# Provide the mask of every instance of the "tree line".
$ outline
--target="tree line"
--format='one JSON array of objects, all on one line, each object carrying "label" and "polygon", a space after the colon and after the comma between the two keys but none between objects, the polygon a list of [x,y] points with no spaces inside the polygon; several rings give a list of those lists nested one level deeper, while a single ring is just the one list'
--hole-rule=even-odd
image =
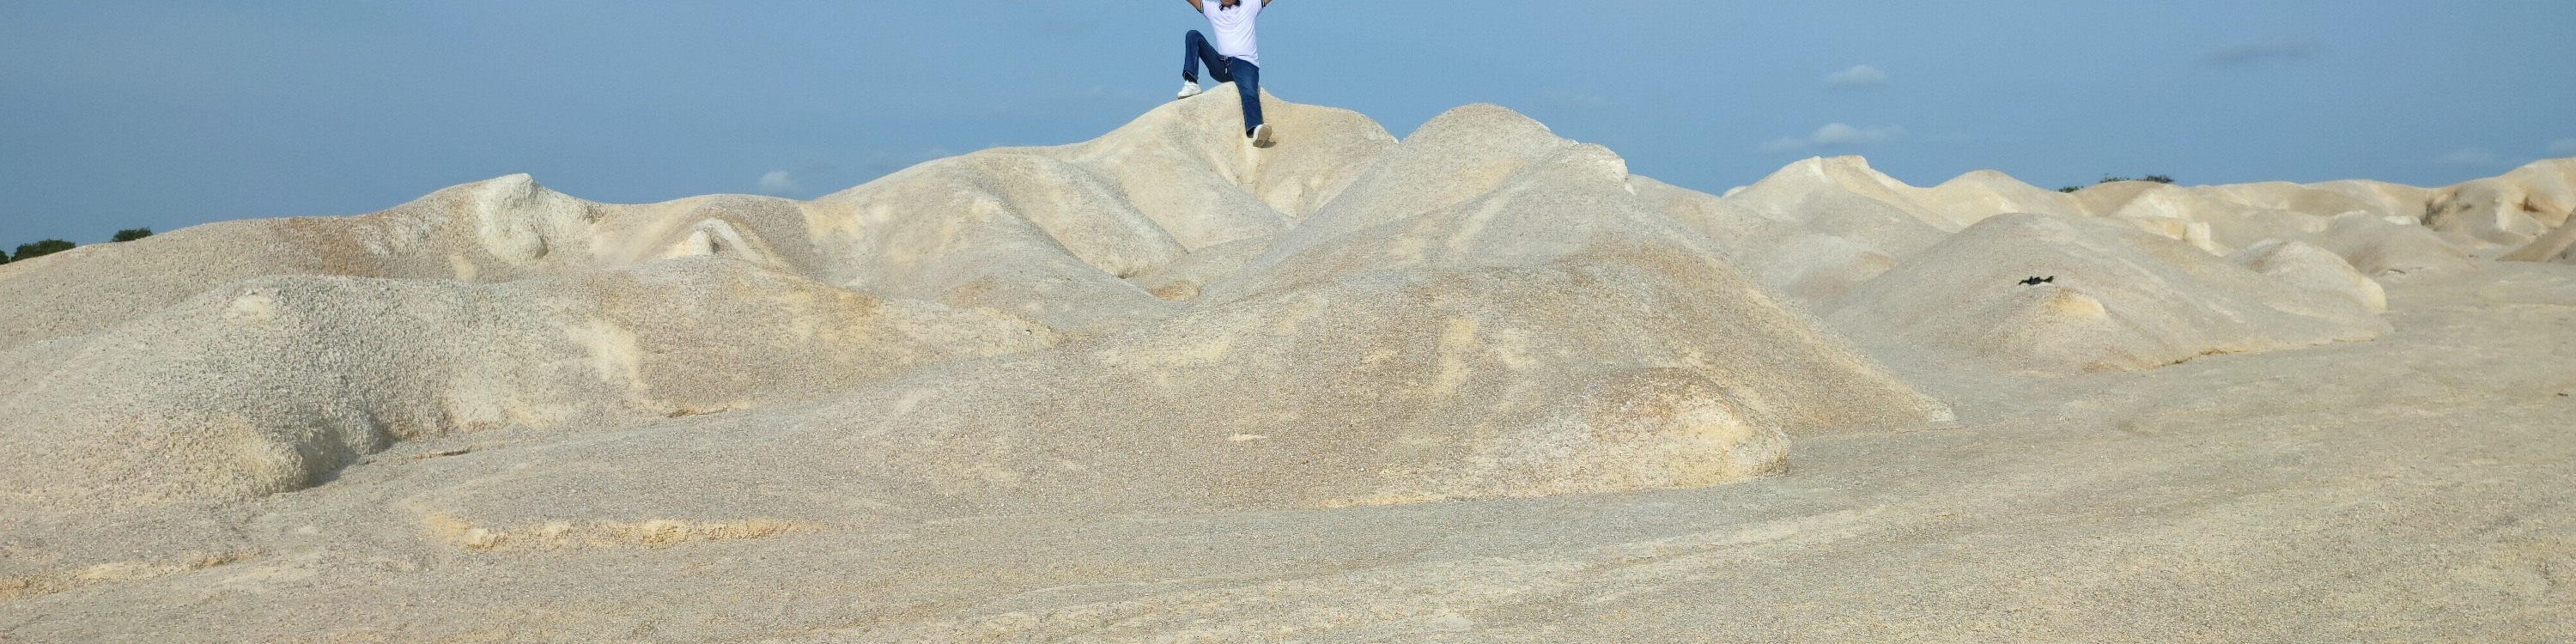
[{"label": "tree line", "polygon": [[[2106,175],[2095,185],[2126,181],[2139,181],[2168,184],[2172,184],[2176,181],[2168,175],[2154,174],[2138,178],[2134,178]],[[2058,192],[2073,193],[2081,190],[2084,186],[2069,186],[2059,188]]]},{"label": "tree line", "polygon": [[[60,239],[47,239],[16,245],[14,253],[0,253],[0,264],[27,260],[32,258],[68,250],[77,247],[76,243]],[[151,236],[154,232],[148,227],[118,230],[111,238],[111,243],[131,241]]]}]

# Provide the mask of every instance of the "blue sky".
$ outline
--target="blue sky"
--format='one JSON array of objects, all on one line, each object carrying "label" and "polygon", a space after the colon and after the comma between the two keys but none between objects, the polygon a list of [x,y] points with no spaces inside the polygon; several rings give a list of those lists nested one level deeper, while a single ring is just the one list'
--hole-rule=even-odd
[{"label": "blue sky", "polygon": [[[230,218],[372,212],[452,184],[526,171],[553,188],[596,201],[649,202],[717,192],[829,193],[923,160],[991,146],[1070,143],[1098,136],[1162,101],[1176,88],[1180,33],[1203,24],[1180,0],[804,1],[793,0],[445,1],[268,0],[241,2],[10,0],[0,14],[0,247],[49,236],[95,243],[121,227],[167,229]],[[2524,161],[2576,153],[2576,3],[2564,0],[2063,2],[1684,2],[1278,0],[1263,17],[1264,83],[1284,99],[1358,109],[1401,135],[1445,108],[1496,101],[1623,154],[1634,171],[1705,191],[1746,183],[1804,155],[1861,154],[1895,177],[1923,186],[1972,169],[1997,168],[2044,187],[2089,182],[2105,174],[2170,174],[2188,183],[2369,178],[2435,186],[2498,173]]]}]

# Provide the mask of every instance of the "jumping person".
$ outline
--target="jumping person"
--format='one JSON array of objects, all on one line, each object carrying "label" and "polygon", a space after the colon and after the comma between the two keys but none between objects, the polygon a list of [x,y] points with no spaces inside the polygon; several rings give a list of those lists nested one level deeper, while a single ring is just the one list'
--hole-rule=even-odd
[{"label": "jumping person", "polygon": [[1260,102],[1258,57],[1255,19],[1271,0],[1261,0],[1256,4],[1247,4],[1242,0],[1185,0],[1208,19],[1216,36],[1213,46],[1200,31],[1190,30],[1185,37],[1185,60],[1182,73],[1185,83],[1178,94],[1178,98],[1188,98],[1204,92],[1198,84],[1198,70],[1203,61],[1207,67],[1212,81],[1218,83],[1233,82],[1241,96],[1246,135],[1256,147],[1268,148],[1273,144],[1272,128],[1263,122]]}]

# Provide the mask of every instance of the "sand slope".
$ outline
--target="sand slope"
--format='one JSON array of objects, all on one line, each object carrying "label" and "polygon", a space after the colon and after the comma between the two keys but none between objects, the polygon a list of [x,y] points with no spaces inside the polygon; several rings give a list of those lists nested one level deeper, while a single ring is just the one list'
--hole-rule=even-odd
[{"label": "sand slope", "polygon": [[304,488],[397,441],[512,427],[594,429],[738,409],[816,394],[924,364],[1040,348],[1062,339],[1042,326],[1000,313],[876,298],[714,257],[479,287],[448,281],[299,276],[255,278],[222,287],[77,342],[57,341],[11,351],[19,379],[0,408],[16,421],[0,437],[0,449],[16,455],[0,475],[11,503],[85,509],[193,498],[239,498]]}]

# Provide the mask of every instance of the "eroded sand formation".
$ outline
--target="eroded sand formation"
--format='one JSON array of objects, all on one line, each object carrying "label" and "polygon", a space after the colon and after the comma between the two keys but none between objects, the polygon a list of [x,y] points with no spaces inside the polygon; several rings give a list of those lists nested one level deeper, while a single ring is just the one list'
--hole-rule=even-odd
[{"label": "eroded sand formation", "polygon": [[[1479,588],[1492,575],[1580,576],[1598,560],[1702,553],[1858,528],[1872,509],[1554,554],[1565,561],[1435,559],[1355,573],[1264,574],[1238,591],[1153,589],[1121,608],[998,581],[931,581],[884,544],[961,525],[1090,525],[1139,517],[1312,516],[1343,526],[1377,507],[1627,507],[1654,489],[1721,495],[1750,515],[1816,504],[1789,477],[1707,487],[1796,469],[1851,481],[1975,460],[1926,446],[1811,464],[1791,452],[1802,440],[1926,442],[2046,416],[1979,392],[2013,386],[2081,399],[2092,379],[2176,369],[2206,357],[2305,352],[2384,337],[2407,305],[2384,285],[2531,278],[2564,286],[2576,255],[2576,160],[2543,161],[2498,177],[2435,190],[2361,181],[2190,187],[2129,182],[2058,194],[1987,171],[1916,189],[1849,157],[1806,160],[1719,197],[1629,174],[1621,158],[1497,106],[1463,106],[1398,139],[1354,112],[1274,101],[1268,114],[1292,140],[1258,151],[1229,136],[1230,102],[1177,101],[1087,144],[985,151],[927,163],[812,202],[728,195],[646,205],[592,204],[514,176],[454,187],[378,214],[223,222],[0,266],[0,298],[14,303],[0,346],[0,622],[37,641],[142,632],[140,622],[44,622],[44,616],[232,588],[310,596],[327,561],[425,589],[491,589],[455,571],[521,563],[554,580],[621,552],[648,571],[716,557],[880,551],[839,610],[706,623],[647,639],[960,640],[1059,636],[1402,640],[1469,631],[1504,595],[1615,592],[1615,579]],[[270,620],[254,627],[179,626],[199,639],[592,639],[617,619],[480,613],[444,624],[386,625],[481,604],[464,597],[426,608],[356,608],[350,621]],[[1064,582],[1123,577],[1124,555],[1035,545]],[[1013,567],[1012,527],[963,538],[976,566]],[[795,573],[748,571],[742,579],[821,597],[837,593]],[[1371,604],[1418,586],[1456,590],[1431,608]],[[980,583],[1005,607],[936,600]],[[562,603],[658,601],[631,587]],[[275,599],[205,599],[247,617]],[[1303,534],[1314,548],[1349,541],[1348,527]],[[1210,630],[1187,616],[1261,615]],[[2563,541],[2531,556],[2576,565]],[[1011,621],[1018,605],[1074,607]]]}]

